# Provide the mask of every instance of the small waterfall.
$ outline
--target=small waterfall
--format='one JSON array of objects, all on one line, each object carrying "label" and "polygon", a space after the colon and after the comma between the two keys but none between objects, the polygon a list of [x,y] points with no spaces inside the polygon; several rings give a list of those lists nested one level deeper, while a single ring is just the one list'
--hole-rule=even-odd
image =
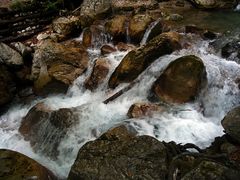
[{"label": "small waterfall", "polygon": [[146,44],[147,41],[151,32],[152,32],[152,29],[156,27],[156,26],[160,21],[160,19],[159,19],[155,21],[150,24],[145,32],[145,33],[140,43],[140,45],[142,45]]}]

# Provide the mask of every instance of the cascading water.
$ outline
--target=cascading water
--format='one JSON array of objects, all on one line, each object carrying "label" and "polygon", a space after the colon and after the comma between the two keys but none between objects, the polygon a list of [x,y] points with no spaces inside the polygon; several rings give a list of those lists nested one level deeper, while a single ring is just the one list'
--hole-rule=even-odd
[{"label": "cascading water", "polygon": [[[43,99],[38,99],[34,101],[29,105],[15,104],[7,113],[0,117],[0,148],[5,148],[15,150],[23,153],[41,163],[57,174],[61,178],[66,178],[80,147],[87,142],[95,139],[110,128],[120,123],[126,123],[136,129],[139,135],[149,135],[165,141],[174,141],[178,143],[193,143],[201,147],[205,147],[209,145],[215,137],[223,134],[223,130],[220,123],[225,114],[232,108],[240,104],[240,91],[235,81],[239,77],[240,71],[240,66],[235,62],[224,59],[215,54],[211,53],[211,49],[208,41],[193,41],[191,47],[159,58],[143,73],[138,77],[140,81],[130,90],[114,101],[104,105],[102,102],[115,92],[127,85],[125,83],[112,92],[107,87],[107,82],[110,75],[120,62],[127,52],[116,52],[112,53],[107,57],[111,62],[112,66],[106,81],[93,92],[86,90],[83,86],[84,80],[88,77],[91,72],[93,62],[100,54],[99,49],[89,49],[90,61],[90,67],[88,71],[77,79],[66,95],[53,95]],[[126,114],[129,108],[133,103],[140,102],[147,102],[147,96],[152,84],[169,63],[177,58],[189,54],[193,54],[199,56],[203,61],[206,67],[208,80],[207,88],[203,89],[200,95],[196,101],[179,106],[174,106],[162,113],[156,113],[152,117],[137,119],[128,119]],[[38,152],[38,153],[33,152],[29,142],[24,140],[22,136],[18,131],[22,118],[26,115],[30,108],[38,102],[43,102],[54,109],[76,107],[79,115],[79,122],[69,130],[63,139],[62,139],[58,148],[59,154],[57,158],[53,160]],[[95,47],[100,47],[98,43]]]}]

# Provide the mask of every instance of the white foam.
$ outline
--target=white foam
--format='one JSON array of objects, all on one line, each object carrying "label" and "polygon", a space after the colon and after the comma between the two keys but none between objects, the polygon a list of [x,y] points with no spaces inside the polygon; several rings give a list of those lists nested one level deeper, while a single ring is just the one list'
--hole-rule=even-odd
[{"label": "white foam", "polygon": [[[74,107],[79,106],[79,124],[74,127],[70,130],[62,141],[59,147],[60,154],[57,160],[53,160],[33,152],[28,142],[25,141],[18,131],[22,117],[24,117],[30,108],[40,100],[34,102],[30,105],[26,106],[17,105],[13,107],[4,115],[0,119],[0,148],[6,148],[15,150],[23,153],[37,160],[52,170],[60,177],[66,178],[80,147],[87,142],[96,138],[108,129],[122,122],[127,121],[136,129],[140,135],[150,135],[160,140],[169,141],[175,141],[178,143],[194,143],[201,147],[205,147],[210,144],[215,137],[223,134],[220,122],[226,113],[232,108],[240,104],[239,99],[240,92],[235,82],[235,78],[240,74],[240,66],[234,62],[227,61],[209,52],[208,42],[199,42],[190,49],[174,52],[173,54],[164,56],[155,61],[144,73],[139,76],[140,82],[127,92],[116,100],[106,105],[101,102],[112,94],[126,85],[122,85],[112,92],[107,89],[107,81],[94,92],[90,92],[83,87],[83,83],[85,79],[91,72],[91,67],[86,74],[77,79],[66,95],[50,96],[41,100],[53,108]],[[128,120],[126,115],[131,104],[141,101],[147,101],[147,96],[152,84],[169,63],[177,58],[188,54],[194,54],[202,58],[207,69],[208,87],[202,91],[200,96],[195,102],[176,107],[164,113],[155,114],[153,118],[137,119]],[[108,56],[112,66],[107,79],[127,52],[116,52]],[[99,50],[89,50],[91,56],[90,67],[99,55]],[[203,112],[202,108],[205,108]]]}]

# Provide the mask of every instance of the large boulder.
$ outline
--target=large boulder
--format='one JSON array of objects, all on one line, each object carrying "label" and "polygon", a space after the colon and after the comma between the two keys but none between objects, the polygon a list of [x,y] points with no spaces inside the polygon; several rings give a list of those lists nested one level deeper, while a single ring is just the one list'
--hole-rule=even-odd
[{"label": "large boulder", "polygon": [[24,155],[14,151],[1,149],[0,152],[0,179],[9,180],[25,180],[29,179],[48,180],[57,180],[53,173],[43,166],[32,159]]},{"label": "large boulder", "polygon": [[200,8],[207,9],[228,9],[233,8],[238,5],[238,0],[190,0],[194,5]]},{"label": "large boulder", "polygon": [[140,74],[153,62],[159,57],[164,55],[169,54],[176,50],[181,48],[180,40],[180,36],[178,33],[174,32],[170,32],[168,33],[163,33],[150,41],[145,45],[135,50],[129,52],[123,59],[119,65],[115,70],[111,76],[109,81],[108,84],[110,88],[114,88],[117,86],[121,83],[127,83],[132,81],[135,80],[138,76]]},{"label": "large boulder", "polygon": [[86,88],[92,91],[96,89],[101,83],[103,83],[108,74],[110,68],[110,64],[108,60],[109,59],[99,58],[101,59],[97,59],[94,65],[92,72],[88,78],[86,79],[84,84]]},{"label": "large boulder", "polygon": [[150,24],[153,20],[150,15],[146,14],[138,14],[134,16],[133,16],[130,21],[129,24],[129,35],[131,39],[132,42],[139,43],[142,39],[144,35],[145,31]]},{"label": "large boulder", "polygon": [[158,8],[158,3],[154,0],[144,0],[140,1],[132,0],[112,0],[111,3],[112,8],[114,12],[116,11],[125,10],[130,11],[136,9],[140,9],[144,10],[149,9],[154,9]]},{"label": "large boulder", "polygon": [[163,101],[170,103],[183,103],[191,101],[195,99],[198,94],[201,87],[203,87],[206,82],[206,70],[204,65],[201,59],[193,55],[188,55],[177,59],[169,64],[169,65],[166,69],[154,83],[152,87],[151,91],[156,98]]},{"label": "large boulder", "polygon": [[226,133],[228,134],[235,140],[239,143],[240,143],[240,107],[237,107],[235,108],[229,112],[227,114],[224,118],[221,123]]},{"label": "large boulder", "polygon": [[153,138],[148,136],[141,136],[137,137],[132,133],[129,132],[125,126],[121,126],[110,130],[104,134],[98,139],[94,141],[86,143],[79,151],[77,158],[71,169],[68,179],[70,180],[77,179],[117,179],[121,180],[126,179],[139,179],[143,178],[150,179],[166,179],[167,175],[167,158],[166,149],[164,145],[160,142]]},{"label": "large boulder", "polygon": [[22,119],[21,125],[19,129],[20,133],[24,136],[25,140],[28,140],[35,151],[46,155],[52,158],[56,158],[58,154],[58,147],[62,139],[73,125],[77,123],[79,119],[79,115],[77,109],[73,108],[63,108],[58,110],[54,110],[42,103],[40,103],[31,108],[27,115]]},{"label": "large boulder", "polygon": [[69,17],[63,17],[57,18],[57,19],[53,21],[52,26],[54,31],[62,35],[67,36],[71,34],[75,33],[79,30],[80,26],[80,18],[76,16],[71,16]]},{"label": "large boulder", "polygon": [[13,76],[7,69],[4,65],[0,64],[0,107],[6,104],[12,100],[14,93],[16,84],[15,84]]},{"label": "large boulder", "polygon": [[3,63],[9,66],[19,66],[23,65],[23,60],[22,56],[18,52],[7,45],[3,43],[0,42],[0,63]]},{"label": "large boulder", "polygon": [[113,38],[113,40],[117,40],[115,41],[121,40],[121,41],[126,39],[126,24],[128,20],[128,17],[125,15],[117,15],[115,16],[107,22],[105,26],[106,30],[106,32],[108,32]]},{"label": "large boulder", "polygon": [[41,42],[38,47],[34,54],[32,69],[31,78],[34,82],[34,91],[38,94],[54,93],[61,92],[65,92],[75,79],[86,71],[88,64],[88,54],[85,49],[65,46],[61,44],[52,42],[51,40],[46,40]]}]

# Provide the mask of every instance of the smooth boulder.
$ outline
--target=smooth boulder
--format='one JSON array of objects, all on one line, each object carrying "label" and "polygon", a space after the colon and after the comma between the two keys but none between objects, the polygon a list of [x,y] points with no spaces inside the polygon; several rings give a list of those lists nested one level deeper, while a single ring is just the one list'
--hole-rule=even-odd
[{"label": "smooth boulder", "polygon": [[206,70],[203,62],[198,56],[191,55],[181,57],[170,63],[166,69],[154,83],[151,90],[152,96],[159,100],[170,103],[185,103],[194,100],[198,94],[200,89],[205,85],[206,81]]},{"label": "smooth boulder", "polygon": [[178,33],[174,32],[170,32],[168,33],[163,33],[160,35],[154,38],[145,45],[141,47],[131,51],[125,56],[119,65],[115,70],[111,76],[109,81],[108,84],[110,88],[114,88],[116,87],[121,83],[128,83],[134,80],[152,63],[159,57],[167,54],[171,54],[172,52],[181,48],[180,40],[180,36]]},{"label": "smooth boulder", "polygon": [[79,151],[77,158],[70,171],[68,179],[70,180],[79,179],[83,179],[87,180],[94,179],[116,179],[120,180],[127,179],[139,179],[143,178],[152,179],[166,179],[167,175],[167,154],[165,146],[160,142],[153,138],[148,136],[141,136],[137,137],[124,126],[120,126],[110,130],[94,141],[86,143]]},{"label": "smooth boulder", "polygon": [[233,109],[229,112],[227,114],[224,118],[221,123],[226,133],[229,135],[235,140],[239,143],[240,143],[240,107],[237,107]]},{"label": "smooth boulder", "polygon": [[9,180],[25,180],[29,179],[46,180],[57,180],[57,179],[52,172],[34,160],[20,153],[14,151],[2,149],[0,151],[0,179]]}]

